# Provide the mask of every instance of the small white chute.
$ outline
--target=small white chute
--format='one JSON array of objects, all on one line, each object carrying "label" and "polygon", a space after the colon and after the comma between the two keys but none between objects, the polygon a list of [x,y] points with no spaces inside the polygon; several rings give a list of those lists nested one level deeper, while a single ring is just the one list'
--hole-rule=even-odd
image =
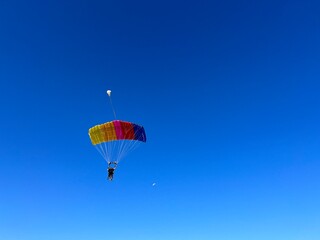
[{"label": "small white chute", "polygon": [[111,90],[107,90],[107,93],[110,98],[111,95]]}]

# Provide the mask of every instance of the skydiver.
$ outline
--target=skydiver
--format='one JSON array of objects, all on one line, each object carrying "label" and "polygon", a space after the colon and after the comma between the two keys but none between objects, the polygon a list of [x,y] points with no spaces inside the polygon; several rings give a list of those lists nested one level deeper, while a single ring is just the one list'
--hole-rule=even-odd
[{"label": "skydiver", "polygon": [[108,180],[112,181],[113,180],[114,170],[116,169],[112,168],[108,168]]},{"label": "skydiver", "polygon": [[108,165],[108,180],[112,181],[113,179],[114,171],[117,165],[117,163],[115,162],[109,162]]}]

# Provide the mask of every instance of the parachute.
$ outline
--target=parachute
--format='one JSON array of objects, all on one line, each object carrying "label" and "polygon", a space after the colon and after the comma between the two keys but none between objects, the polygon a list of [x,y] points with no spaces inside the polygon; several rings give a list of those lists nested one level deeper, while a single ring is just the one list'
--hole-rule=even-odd
[{"label": "parachute", "polygon": [[103,157],[108,163],[113,162],[118,163],[125,155],[133,150],[137,147],[143,142],[146,142],[146,136],[145,132],[144,127],[137,124],[125,121],[118,120],[114,120],[103,124],[97,125],[89,129],[89,135],[92,143],[97,149]]},{"label": "parachute", "polygon": [[[108,164],[108,172],[111,168],[111,176],[108,176],[109,180],[112,180],[113,176],[113,172],[117,165],[128,153],[132,151],[136,148],[142,143],[146,143],[146,134],[143,126],[131,122],[120,120],[114,120],[101,124],[97,125],[89,129],[89,132],[88,132],[92,145],[94,145]],[[107,95],[108,95],[115,119],[116,119],[116,114],[112,103],[111,96],[111,90],[106,91]]]}]

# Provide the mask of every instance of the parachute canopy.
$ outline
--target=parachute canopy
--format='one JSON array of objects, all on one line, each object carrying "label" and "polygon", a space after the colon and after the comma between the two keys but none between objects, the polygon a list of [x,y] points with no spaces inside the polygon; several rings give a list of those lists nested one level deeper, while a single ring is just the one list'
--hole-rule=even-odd
[{"label": "parachute canopy", "polygon": [[119,162],[122,158],[126,154],[137,147],[141,142],[146,142],[146,136],[145,131],[143,127],[137,124],[125,121],[118,120],[114,120],[103,124],[97,125],[89,129],[89,135],[92,143],[98,150],[107,162]]},{"label": "parachute canopy", "polygon": [[109,122],[99,125],[95,126],[89,129],[89,134],[91,141],[93,145],[102,144],[100,143],[118,140],[136,140],[144,142],[146,142],[146,138],[145,131],[143,127],[139,125],[124,121],[117,120]]}]

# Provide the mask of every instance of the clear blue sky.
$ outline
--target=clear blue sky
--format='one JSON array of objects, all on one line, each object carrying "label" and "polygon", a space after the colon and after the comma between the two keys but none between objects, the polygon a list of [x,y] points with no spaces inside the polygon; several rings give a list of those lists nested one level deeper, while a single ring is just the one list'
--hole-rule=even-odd
[{"label": "clear blue sky", "polygon": [[[0,132],[0,240],[7,240],[102,240],[106,239],[123,240],[195,240],[316,240],[320,239],[320,80],[320,1],[233,1],[38,1],[3,0],[0,4]],[[106,180],[106,164],[90,142],[87,131],[91,126],[114,119],[104,90],[113,89],[113,99],[119,118],[144,125],[149,141],[121,162],[111,183]]]}]

